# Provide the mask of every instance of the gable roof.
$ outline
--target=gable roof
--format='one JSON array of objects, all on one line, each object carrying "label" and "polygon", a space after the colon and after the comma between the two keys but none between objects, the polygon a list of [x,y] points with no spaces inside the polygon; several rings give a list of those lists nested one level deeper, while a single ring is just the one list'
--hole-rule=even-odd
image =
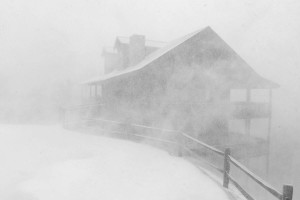
[{"label": "gable roof", "polygon": [[146,66],[155,60],[162,56],[169,51],[185,41],[203,30],[204,29],[202,29],[195,32],[189,34],[181,38],[170,43],[163,48],[159,49],[146,57],[146,58],[136,65],[131,67],[129,67],[121,71],[114,71],[111,73],[103,75],[99,77],[94,78],[87,81],[83,82],[83,84],[92,84],[94,83],[103,81],[119,76],[135,71],[136,71]]},{"label": "gable roof", "polygon": [[[215,34],[217,35],[210,27],[206,27],[186,35],[178,39],[173,41],[166,45],[162,48],[157,50],[146,57],[146,58],[136,65],[123,69],[125,70],[119,71],[114,71],[108,74],[102,75],[104,76],[97,77],[88,81],[83,82],[83,84],[93,84],[111,79],[130,73],[137,71],[147,66],[156,60],[160,58],[172,50],[184,43],[188,40],[196,36],[202,32],[207,31],[211,31]],[[242,64],[246,72],[250,78],[246,81],[243,82],[246,82],[239,85],[245,85],[242,87],[265,88],[275,88],[279,87],[279,85],[260,76],[241,58],[220,38],[223,42],[233,52],[237,55],[239,60]],[[244,80],[240,80],[241,83]]]}]

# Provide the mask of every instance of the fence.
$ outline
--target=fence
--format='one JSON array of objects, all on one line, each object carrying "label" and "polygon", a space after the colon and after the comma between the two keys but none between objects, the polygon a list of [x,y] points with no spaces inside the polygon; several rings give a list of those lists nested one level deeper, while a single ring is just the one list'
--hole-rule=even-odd
[{"label": "fence", "polygon": [[[87,125],[97,124],[98,125],[100,124],[103,130],[122,135],[124,135],[129,139],[136,137],[155,141],[166,144],[170,144],[177,147],[177,156],[184,156],[185,152],[187,152],[196,157],[194,158],[199,158],[199,155],[190,148],[187,144],[187,142],[191,141],[217,155],[223,157],[223,168],[218,167],[211,163],[206,163],[210,166],[223,174],[223,187],[227,189],[230,183],[238,189],[241,193],[247,200],[255,200],[230,174],[230,169],[232,165],[233,165],[253,180],[265,190],[271,194],[276,198],[280,200],[292,200],[293,194],[293,185],[283,185],[282,192],[278,191],[271,186],[265,181],[253,173],[230,155],[230,148],[225,149],[225,153],[203,142],[188,134],[178,131],[174,130],[164,129],[141,125],[135,124],[131,124],[115,121],[100,119],[81,119],[81,123],[82,122]],[[141,134],[141,130],[150,130],[150,135],[148,131],[146,132],[149,134]],[[72,123],[69,120],[68,123]]]},{"label": "fence", "polygon": [[250,200],[254,200],[254,198],[237,182],[234,178],[230,176],[230,169],[232,163],[234,165],[243,172],[249,177],[251,178],[262,187],[267,191],[280,200],[292,200],[293,192],[293,186],[289,185],[283,185],[282,193],[281,193],[275,189],[259,177],[253,173],[239,162],[237,160],[230,156],[230,149],[228,148],[223,152],[215,148],[196,139],[184,133],[182,133],[183,136],[190,139],[208,149],[212,152],[224,157],[224,165],[223,169],[221,169],[215,166],[211,165],[209,165],[213,167],[216,169],[221,172],[223,172],[223,187],[228,188],[228,186],[230,182],[243,194],[246,199]]}]

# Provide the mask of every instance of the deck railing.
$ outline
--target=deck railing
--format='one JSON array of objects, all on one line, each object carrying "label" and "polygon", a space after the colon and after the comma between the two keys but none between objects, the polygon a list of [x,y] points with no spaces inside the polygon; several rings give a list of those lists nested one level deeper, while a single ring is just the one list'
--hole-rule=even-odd
[{"label": "deck railing", "polygon": [[270,108],[269,103],[253,102],[232,102],[231,105],[233,106],[232,113],[231,113],[234,118],[242,119],[251,118],[266,118],[270,116]]},{"label": "deck railing", "polygon": [[[191,141],[201,146],[207,150],[219,156],[223,157],[223,168],[218,167],[211,163],[206,163],[210,166],[223,174],[223,187],[228,188],[230,182],[236,189],[240,191],[243,196],[248,200],[254,200],[254,198],[231,176],[230,171],[232,164],[246,175],[252,179],[265,190],[271,194],[276,198],[280,200],[292,200],[293,194],[293,185],[283,185],[282,191],[280,192],[275,189],[266,182],[256,175],[230,155],[230,148],[225,149],[225,152],[205,143],[194,137],[190,135],[176,130],[164,129],[142,125],[134,124],[130,124],[122,122],[115,121],[102,119],[80,119],[85,124],[99,124],[106,125],[104,129],[105,131],[117,134],[125,135],[128,139],[134,137],[136,137],[163,143],[173,145],[177,147],[177,156],[184,156],[186,151],[192,155],[196,158],[202,159],[198,154],[191,149],[186,144],[187,141]],[[137,129],[144,130],[150,130],[151,134],[143,134],[144,131],[137,131]],[[116,131],[116,126],[118,128]]]}]

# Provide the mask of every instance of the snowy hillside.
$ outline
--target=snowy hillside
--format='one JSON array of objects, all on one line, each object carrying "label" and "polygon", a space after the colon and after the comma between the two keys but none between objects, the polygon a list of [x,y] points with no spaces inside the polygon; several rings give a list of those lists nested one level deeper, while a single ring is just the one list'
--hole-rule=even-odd
[{"label": "snowy hillside", "polygon": [[167,153],[149,146],[126,141],[67,131],[57,126],[22,126],[0,125],[0,199],[9,200],[83,200],[92,200],[96,199],[113,200],[180,200],[188,199],[193,200],[224,200],[228,198],[225,192],[213,181],[191,164],[178,157],[171,156]]}]

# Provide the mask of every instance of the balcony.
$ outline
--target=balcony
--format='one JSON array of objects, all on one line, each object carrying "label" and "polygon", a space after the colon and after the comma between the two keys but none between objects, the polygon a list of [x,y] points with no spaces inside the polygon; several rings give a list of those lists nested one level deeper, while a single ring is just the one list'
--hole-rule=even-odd
[{"label": "balcony", "polygon": [[233,102],[232,105],[232,112],[231,116],[234,118],[238,119],[242,119],[261,118],[267,118],[271,115],[270,104],[268,103],[249,102],[248,102]]}]

